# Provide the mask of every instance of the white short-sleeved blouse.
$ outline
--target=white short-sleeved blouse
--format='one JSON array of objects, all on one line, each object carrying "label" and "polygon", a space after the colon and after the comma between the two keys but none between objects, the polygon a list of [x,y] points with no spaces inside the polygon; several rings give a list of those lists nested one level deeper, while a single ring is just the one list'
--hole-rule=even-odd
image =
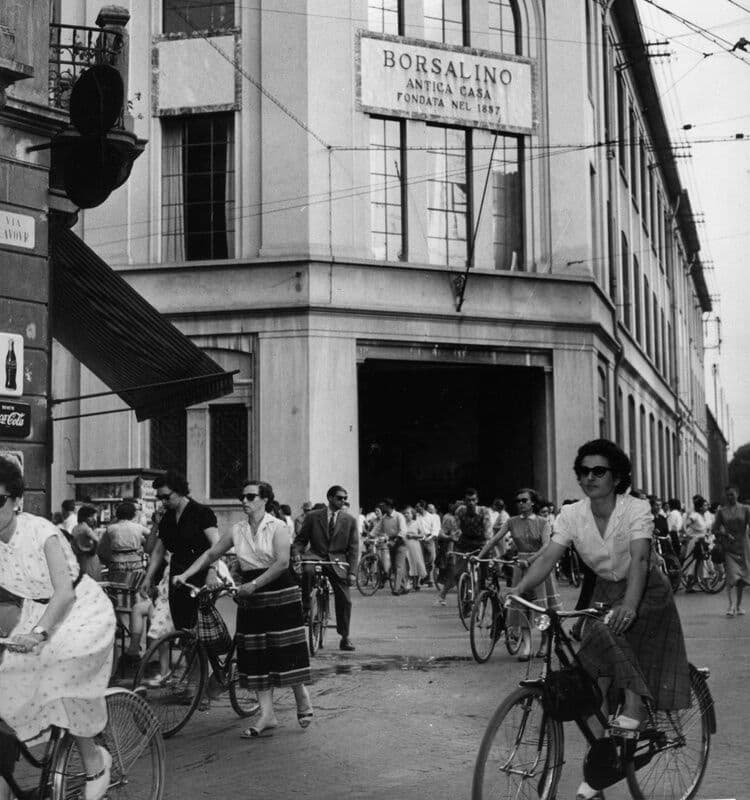
[{"label": "white short-sleeved blouse", "polygon": [[276,560],[273,547],[273,540],[275,533],[279,532],[282,537],[282,541],[287,542],[291,547],[292,537],[289,527],[282,521],[269,514],[265,514],[255,535],[252,532],[249,522],[245,521],[237,523],[233,526],[232,533],[235,553],[244,569],[264,569],[270,567]]},{"label": "white short-sleeved blouse", "polygon": [[622,580],[627,576],[631,561],[630,542],[637,539],[651,539],[654,527],[653,516],[648,502],[628,495],[618,495],[615,507],[602,537],[594,520],[589,497],[572,504],[563,506],[555,524],[555,531],[551,540],[565,547],[574,544],[581,558],[598,576],[613,581]]}]

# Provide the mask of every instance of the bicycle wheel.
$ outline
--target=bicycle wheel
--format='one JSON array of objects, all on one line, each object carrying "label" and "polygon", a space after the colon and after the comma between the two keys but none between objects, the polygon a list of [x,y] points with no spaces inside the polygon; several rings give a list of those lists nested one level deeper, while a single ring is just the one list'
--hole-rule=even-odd
[{"label": "bicycle wheel", "polygon": [[257,713],[260,709],[255,690],[249,689],[242,677],[239,673],[237,659],[233,658],[227,669],[228,690],[231,707],[239,717],[244,718],[251,716]]},{"label": "bicycle wheel", "polygon": [[[96,737],[97,744],[106,747],[112,757],[111,777],[106,796],[111,800],[161,800],[164,791],[165,773],[165,750],[159,722],[148,704],[140,697],[125,689],[108,689],[106,697],[108,719],[106,729]],[[84,793],[86,772],[74,737],[66,735],[53,756],[51,771],[53,783],[53,797],[62,800],[78,800]]]},{"label": "bicycle wheel", "polygon": [[395,562],[392,562],[390,569],[388,573],[388,581],[391,592],[394,593],[397,591],[397,574],[395,564]]},{"label": "bicycle wheel", "polygon": [[520,798],[527,800],[552,800],[555,796],[563,762],[564,743],[562,725],[546,715],[543,709],[541,691],[538,687],[527,687],[515,690],[502,702],[493,715],[483,736],[475,765],[472,786],[472,800],[508,800]]},{"label": "bicycle wheel", "polygon": [[473,601],[470,575],[465,571],[459,578],[457,586],[457,596],[458,612],[460,620],[466,630],[468,630]]},{"label": "bicycle wheel", "polygon": [[626,766],[626,777],[633,800],[690,800],[695,797],[705,772],[710,749],[710,738],[713,726],[711,718],[713,702],[704,678],[691,664],[690,671],[691,695],[689,708],[676,711],[657,712],[655,716],[655,727],[644,730],[639,737],[633,759]]},{"label": "bicycle wheel", "polygon": [[318,642],[319,649],[324,646],[326,634],[330,616],[330,590],[325,590],[320,600],[319,609]]},{"label": "bicycle wheel", "polygon": [[309,615],[307,626],[308,630],[308,645],[311,656],[314,656],[318,648],[319,641],[320,619],[320,599],[317,589],[312,592]]},{"label": "bicycle wheel", "polygon": [[[208,669],[206,653],[193,632],[182,630],[165,635],[154,641],[141,660],[132,687],[143,695],[150,705],[159,721],[164,738],[168,738],[177,733],[188,721],[201,701],[208,678]],[[148,673],[154,660],[162,668],[162,659],[166,660],[166,673],[150,677]]]},{"label": "bicycle wheel", "polygon": [[709,557],[703,564],[702,574],[697,579],[698,585],[705,593],[714,594],[719,592],[724,588],[726,581],[726,572],[723,564],[715,564]]},{"label": "bicycle wheel", "polygon": [[368,553],[361,558],[357,567],[356,584],[359,591],[363,596],[373,596],[381,586],[381,575],[379,559],[377,555],[372,553]]},{"label": "bicycle wheel", "polygon": [[581,585],[582,578],[580,564],[578,554],[572,549],[569,556],[569,568],[570,584],[576,588]]},{"label": "bicycle wheel", "polygon": [[485,663],[490,657],[494,649],[497,637],[497,629],[501,619],[497,599],[491,591],[483,590],[473,605],[470,620],[470,644],[473,657],[479,663]]},{"label": "bicycle wheel", "polygon": [[696,584],[696,563],[694,558],[692,555],[684,561],[681,566],[681,584],[687,589],[689,589]]},{"label": "bicycle wheel", "polygon": [[663,554],[664,567],[667,577],[670,582],[673,593],[677,592],[681,583],[681,565],[677,557],[670,553]]},{"label": "bicycle wheel", "polygon": [[507,652],[511,655],[516,655],[519,651],[523,642],[523,627],[519,626],[506,626],[505,631],[505,642]]}]

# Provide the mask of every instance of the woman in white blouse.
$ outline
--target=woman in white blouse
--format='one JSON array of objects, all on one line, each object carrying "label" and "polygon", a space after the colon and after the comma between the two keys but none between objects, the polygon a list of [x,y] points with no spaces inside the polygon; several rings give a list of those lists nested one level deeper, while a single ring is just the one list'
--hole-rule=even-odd
[{"label": "woman in white blouse", "polygon": [[[604,698],[611,689],[617,693],[622,709],[612,723],[613,727],[637,729],[646,717],[645,700],[658,710],[687,708],[690,703],[689,671],[682,631],[669,583],[650,557],[653,519],[648,502],[625,494],[631,482],[631,464],[626,454],[613,442],[601,439],[588,442],[579,449],[573,467],[586,498],[561,509],[552,540],[515,589],[519,595],[541,582],[563,555],[570,544],[574,544],[581,558],[597,574],[592,602],[605,602],[612,607],[604,621],[586,620],[579,657],[584,668],[598,679]],[[602,799],[603,795],[584,782],[579,788],[576,800]]]},{"label": "woman in white blouse", "polygon": [[298,724],[306,729],[312,721],[313,711],[306,684],[311,680],[310,665],[303,620],[300,588],[289,572],[291,533],[285,522],[269,514],[265,507],[275,499],[271,485],[261,481],[247,480],[240,498],[247,521],[238,523],[184,572],[173,579],[174,583],[186,583],[192,575],[205,569],[233,547],[242,571],[242,580],[237,597],[238,605],[236,635],[239,672],[244,685],[257,691],[261,712],[259,720],[240,734],[243,739],[270,736],[278,724],[273,703],[274,687],[292,687],[296,699]]}]

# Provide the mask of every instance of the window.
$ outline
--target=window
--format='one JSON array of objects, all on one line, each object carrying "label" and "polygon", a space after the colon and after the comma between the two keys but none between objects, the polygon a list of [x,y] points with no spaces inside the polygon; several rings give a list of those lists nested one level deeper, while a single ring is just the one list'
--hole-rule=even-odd
[{"label": "window", "polygon": [[377,32],[398,35],[401,33],[401,21],[400,0],[368,0],[368,26],[369,30]]},{"label": "window", "polygon": [[495,135],[485,131],[474,130],[471,135],[473,160],[471,174],[483,185],[491,157],[492,158],[491,179],[483,213],[489,215],[491,206],[493,231],[491,264],[497,269],[515,269],[524,265],[523,170],[523,146],[521,137]]},{"label": "window", "polygon": [[631,105],[629,113],[629,139],[628,143],[629,149],[630,171],[631,193],[632,200],[637,204],[638,198],[638,169],[637,165],[638,161],[638,152],[637,121],[635,113]]},{"label": "window", "polygon": [[628,427],[629,453],[632,464],[632,474],[635,480],[639,472],[639,457],[637,444],[636,413],[635,402],[633,396],[629,394],[628,401]]},{"label": "window", "polygon": [[647,160],[646,146],[643,137],[640,137],[639,148],[640,188],[640,195],[641,201],[640,206],[642,223],[647,229],[648,223],[648,183]]},{"label": "window", "polygon": [[662,356],[659,316],[659,311],[657,298],[655,292],[652,295],[653,323],[654,341],[653,358],[657,368],[659,371],[661,368],[661,354]]},{"label": "window", "polygon": [[224,0],[220,2],[216,0],[164,0],[163,9],[163,32],[192,34],[197,31],[226,31],[234,28],[234,0]]},{"label": "window", "polygon": [[649,448],[647,440],[646,417],[645,407],[641,404],[640,409],[640,444],[641,484],[641,488],[645,489],[649,485],[648,474],[648,455]]},{"label": "window", "polygon": [[232,113],[169,118],[162,120],[162,260],[169,261],[212,259],[225,259],[234,255],[234,157],[233,136],[234,119]]},{"label": "window", "polygon": [[666,468],[666,460],[664,438],[664,429],[662,421],[658,421],[658,449],[659,471],[659,494],[663,497],[667,491]]},{"label": "window", "polygon": [[601,277],[602,267],[600,259],[598,257],[599,235],[599,209],[596,172],[593,165],[589,163],[589,204],[591,240],[590,255],[597,279],[601,284]]},{"label": "window", "polygon": [[652,326],[651,315],[650,311],[651,307],[649,284],[648,278],[644,274],[643,283],[644,317],[645,323],[645,348],[648,355],[652,357],[653,351]]},{"label": "window", "polygon": [[627,151],[626,128],[626,93],[623,78],[618,71],[616,82],[616,98],[617,130],[619,165],[623,175],[627,181]]},{"label": "window", "polygon": [[666,325],[664,310],[660,308],[660,339],[662,348],[661,361],[661,369],[663,374],[667,377],[668,371],[668,345]]},{"label": "window", "polygon": [[606,206],[607,220],[607,247],[608,253],[607,266],[609,270],[609,295],[612,302],[616,304],[617,293],[616,268],[616,237],[615,226],[612,214],[612,205],[610,200],[607,200]]},{"label": "window", "polygon": [[658,481],[658,445],[657,441],[654,415],[652,412],[649,417],[650,448],[651,462],[651,481],[650,486],[652,492],[659,492],[657,485]]},{"label": "window", "polygon": [[640,286],[640,268],[638,258],[633,255],[633,265],[634,273],[633,284],[635,288],[634,294],[635,302],[635,334],[637,342],[642,343],[642,312],[641,295],[638,289]]},{"label": "window", "polygon": [[522,51],[521,26],[516,0],[488,0],[489,30],[489,48],[500,52],[521,55]]},{"label": "window", "polygon": [[622,320],[625,326],[629,329],[631,328],[631,305],[630,282],[629,250],[627,239],[624,233],[621,233],[621,261],[622,283]]},{"label": "window", "polygon": [[450,266],[465,266],[467,257],[469,208],[467,156],[467,134],[463,130],[427,125],[427,141],[428,177],[427,184],[427,234],[429,263]]},{"label": "window", "polygon": [[605,439],[609,437],[608,400],[608,385],[606,368],[600,365],[597,370],[598,376],[598,410],[599,432],[599,437]]},{"label": "window", "polygon": [[595,63],[593,30],[590,5],[589,0],[584,0],[585,12],[586,57],[587,77],[587,87],[590,98],[594,99],[595,89],[595,80],[594,71]]},{"label": "window", "polygon": [[236,499],[243,480],[247,476],[248,462],[248,412],[245,404],[220,404],[209,406],[210,424],[210,496],[215,499],[224,498]]},{"label": "window", "polygon": [[462,0],[424,0],[424,39],[441,42],[448,44],[463,45],[468,43],[464,38],[464,12]]},{"label": "window", "polygon": [[370,118],[371,234],[373,257],[380,260],[393,261],[405,259],[403,210],[405,205],[404,200],[404,163],[402,146],[404,126],[401,121],[376,118]]},{"label": "window", "polygon": [[150,423],[150,466],[154,469],[175,469],[184,474],[186,473],[187,457],[187,432],[186,411],[182,409],[171,414],[153,418]]}]

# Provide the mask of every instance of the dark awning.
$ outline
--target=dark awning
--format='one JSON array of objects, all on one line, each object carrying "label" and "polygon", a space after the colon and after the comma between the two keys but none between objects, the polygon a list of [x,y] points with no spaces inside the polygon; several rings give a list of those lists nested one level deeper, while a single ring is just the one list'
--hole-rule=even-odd
[{"label": "dark awning", "polygon": [[78,237],[67,228],[55,227],[50,236],[50,260],[52,275],[50,314],[53,336],[134,410],[139,421],[229,394],[233,389],[232,373],[226,372],[164,317]]}]

